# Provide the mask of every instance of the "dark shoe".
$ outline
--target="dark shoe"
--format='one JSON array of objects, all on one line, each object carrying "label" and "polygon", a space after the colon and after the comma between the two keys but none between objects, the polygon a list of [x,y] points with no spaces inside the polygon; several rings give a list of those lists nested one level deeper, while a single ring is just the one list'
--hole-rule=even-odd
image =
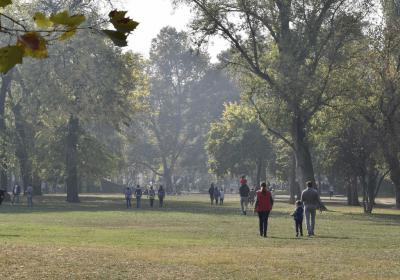
[{"label": "dark shoe", "polygon": [[298,235],[300,234],[296,233],[296,237],[300,236]]}]

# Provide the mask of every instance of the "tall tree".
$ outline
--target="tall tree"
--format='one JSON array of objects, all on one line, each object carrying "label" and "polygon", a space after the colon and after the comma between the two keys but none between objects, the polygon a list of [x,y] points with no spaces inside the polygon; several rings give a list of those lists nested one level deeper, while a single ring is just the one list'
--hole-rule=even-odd
[{"label": "tall tree", "polygon": [[274,161],[275,157],[272,145],[271,144],[264,132],[254,113],[250,108],[243,107],[234,103],[226,104],[222,118],[211,124],[206,146],[209,157],[209,163],[212,171],[216,173],[218,176],[229,175],[239,176],[243,174],[253,174],[254,182],[256,185],[260,185],[261,180],[266,180],[266,171],[268,162]]},{"label": "tall tree", "polygon": [[[231,43],[232,47],[241,59],[235,63],[241,65],[245,71],[252,73],[264,82],[265,90],[256,97],[261,98],[265,95],[271,95],[285,103],[290,121],[290,133],[291,139],[286,139],[276,128],[272,132],[283,139],[292,147],[296,156],[296,161],[304,180],[314,180],[314,172],[310,150],[308,135],[308,127],[310,119],[337,94],[330,90],[332,73],[338,70],[343,59],[342,49],[346,42],[359,35],[361,21],[366,12],[370,1],[345,1],[341,0],[319,1],[292,1],[270,0],[266,1],[246,0],[184,0],[179,2],[185,2],[195,9],[196,16],[192,26],[202,39],[210,35],[219,35]],[[271,51],[275,53],[272,60],[270,55]]]},{"label": "tall tree", "polygon": [[[165,27],[160,32],[157,38],[153,40],[149,60],[150,92],[144,101],[149,111],[144,116],[145,125],[149,130],[142,132],[148,135],[143,138],[148,151],[152,150],[153,157],[146,156],[142,157],[141,163],[163,177],[168,192],[173,190],[173,176],[180,158],[191,141],[196,137],[201,122],[200,115],[196,111],[196,87],[204,78],[209,68],[208,57],[202,53],[197,54],[192,50],[187,34],[183,32],[177,32],[174,28]],[[135,159],[140,161],[140,154]]]}]

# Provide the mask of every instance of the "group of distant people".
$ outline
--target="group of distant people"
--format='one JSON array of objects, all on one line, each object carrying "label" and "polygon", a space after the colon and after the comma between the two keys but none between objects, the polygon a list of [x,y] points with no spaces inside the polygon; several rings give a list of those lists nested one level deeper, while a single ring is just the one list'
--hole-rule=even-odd
[{"label": "group of distant people", "polygon": [[[19,204],[20,202],[20,197],[22,193],[21,185],[17,184],[13,187],[12,192],[11,203],[12,205]],[[34,192],[33,191],[33,187],[30,185],[26,188],[25,193],[27,200],[27,206],[31,208],[32,206],[33,208],[33,196]],[[0,206],[4,200],[5,200],[7,191],[0,189]]]},{"label": "group of distant people", "polygon": [[219,188],[213,184],[212,182],[208,192],[210,197],[211,205],[213,205],[215,200],[215,205],[223,205],[224,201],[225,193],[223,187]]},{"label": "group of distant people", "polygon": [[[295,209],[292,215],[295,223],[296,237],[303,236],[303,217],[305,217],[308,236],[314,236],[315,221],[317,209],[326,209],[320,199],[318,191],[314,188],[313,183],[310,181],[306,183],[307,187],[302,193],[300,200],[297,200],[295,204]],[[274,204],[274,200],[273,195],[269,189],[267,183],[263,182],[259,188],[257,188],[255,198],[254,212],[258,214],[259,220],[259,228],[260,236],[267,237],[268,219]],[[240,198],[241,211],[243,215],[246,215],[249,202],[249,197],[252,190],[248,187],[246,178],[244,175],[240,181],[240,186],[239,190]]]},{"label": "group of distant people", "polygon": [[[141,208],[141,203],[142,197],[144,194],[140,185],[137,185],[135,189],[133,191],[130,187],[126,187],[125,191],[124,192],[126,203],[126,207],[128,208],[132,208],[132,204],[131,202],[133,195],[136,199],[136,208]],[[159,202],[159,208],[162,208],[164,205],[165,191],[162,185],[161,184],[159,188],[157,191],[157,195]],[[154,206],[154,201],[156,196],[156,192],[153,187],[154,186],[150,186],[150,189],[146,191],[149,200],[150,206],[152,209]]]}]

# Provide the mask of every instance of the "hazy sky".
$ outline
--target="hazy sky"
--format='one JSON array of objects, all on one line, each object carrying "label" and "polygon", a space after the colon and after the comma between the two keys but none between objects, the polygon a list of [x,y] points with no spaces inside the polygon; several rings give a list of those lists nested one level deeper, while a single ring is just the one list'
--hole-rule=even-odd
[{"label": "hazy sky", "polygon": [[[181,8],[174,10],[169,0],[120,0],[122,7],[128,11],[129,16],[140,23],[138,27],[130,37],[129,42],[129,48],[146,56],[147,57],[151,45],[151,41],[159,32],[161,28],[168,25],[176,28],[180,31],[186,29],[191,17],[189,8]],[[209,51],[214,61],[216,56],[221,50],[226,49],[227,45],[221,40],[215,40],[212,45],[209,46]]]}]

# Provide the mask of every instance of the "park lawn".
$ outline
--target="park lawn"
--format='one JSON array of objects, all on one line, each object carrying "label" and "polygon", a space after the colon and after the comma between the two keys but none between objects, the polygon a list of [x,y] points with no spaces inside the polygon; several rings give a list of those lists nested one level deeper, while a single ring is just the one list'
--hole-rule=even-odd
[{"label": "park lawn", "polygon": [[1,279],[297,279],[400,279],[400,211],[388,209],[376,209],[371,216],[362,215],[362,208],[329,205],[330,212],[325,212],[317,216],[316,236],[312,238],[295,238],[293,222],[289,215],[293,206],[283,202],[277,202],[270,217],[268,238],[258,237],[258,220],[255,215],[240,216],[237,197],[228,195],[224,206],[210,206],[206,196],[199,195],[167,197],[166,209],[149,209],[147,200],[143,201],[144,209],[125,210],[122,199],[115,196],[83,196],[81,204],[66,204],[63,197],[45,196],[36,200],[34,210],[28,210],[25,205],[12,206],[7,203],[0,207],[0,257]]}]

